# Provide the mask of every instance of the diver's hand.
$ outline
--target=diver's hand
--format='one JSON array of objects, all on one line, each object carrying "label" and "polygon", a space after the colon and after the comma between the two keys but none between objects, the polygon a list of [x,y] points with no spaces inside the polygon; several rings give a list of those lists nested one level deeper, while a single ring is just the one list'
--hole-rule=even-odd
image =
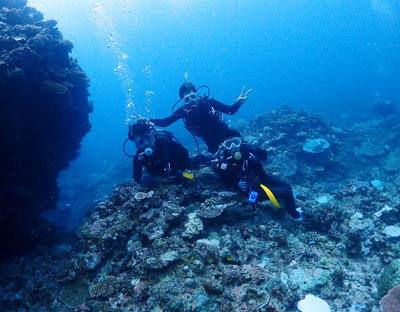
[{"label": "diver's hand", "polygon": [[235,102],[235,104],[241,106],[245,103],[247,99],[249,94],[253,91],[253,89],[249,89],[249,90],[245,92],[246,87],[244,85],[241,92],[241,93]]},{"label": "diver's hand", "polygon": [[249,188],[247,181],[243,180],[242,180],[240,181],[239,181],[238,185],[241,190],[246,193],[248,193],[246,192],[250,189]]}]

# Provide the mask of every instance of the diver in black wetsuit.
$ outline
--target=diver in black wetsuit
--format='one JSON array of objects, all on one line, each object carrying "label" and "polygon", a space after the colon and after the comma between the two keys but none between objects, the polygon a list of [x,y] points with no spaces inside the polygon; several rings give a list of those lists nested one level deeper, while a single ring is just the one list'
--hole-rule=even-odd
[{"label": "diver in black wetsuit", "polygon": [[249,202],[254,203],[261,201],[270,199],[276,207],[280,207],[276,199],[282,198],[285,204],[285,208],[291,219],[298,221],[303,221],[303,214],[301,208],[296,209],[294,196],[290,185],[273,177],[267,175],[264,170],[261,161],[267,160],[267,156],[266,152],[262,153],[259,149],[245,143],[238,137],[228,139],[221,144],[221,149],[217,155],[218,161],[214,167],[214,170],[218,178],[231,190],[238,191],[249,197]]},{"label": "diver in black wetsuit", "polygon": [[[136,144],[137,150],[133,160],[133,179],[137,182],[150,187],[153,183],[151,176],[157,176],[167,178],[175,178],[179,179],[183,177],[192,178],[190,174],[183,172],[187,169],[193,168],[192,167],[187,149],[179,143],[174,141],[171,133],[164,131],[156,131],[151,124],[145,121],[139,121],[129,127],[129,139]],[[146,169],[147,175],[142,175],[143,168]]]},{"label": "diver in black wetsuit", "polygon": [[163,119],[149,119],[155,126],[166,127],[180,119],[183,119],[185,126],[193,136],[201,137],[206,144],[210,153],[215,154],[218,149],[220,144],[227,138],[240,136],[239,132],[229,128],[227,124],[223,121],[222,113],[232,115],[236,113],[242,105],[246,102],[248,94],[253,90],[251,89],[246,92],[244,86],[240,95],[233,105],[229,106],[207,96],[199,96],[195,87],[191,82],[186,82],[179,88],[179,95],[184,105],[178,109],[170,116]]}]

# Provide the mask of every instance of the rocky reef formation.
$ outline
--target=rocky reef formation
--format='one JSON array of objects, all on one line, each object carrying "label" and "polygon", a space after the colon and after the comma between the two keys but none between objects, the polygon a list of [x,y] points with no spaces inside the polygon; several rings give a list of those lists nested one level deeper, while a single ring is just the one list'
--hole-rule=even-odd
[{"label": "rocky reef formation", "polygon": [[[365,134],[372,130],[370,125],[362,132],[332,126],[317,115],[297,113],[285,107],[241,124],[240,128],[249,141],[252,135],[257,143],[269,149],[271,161],[265,166],[268,173],[282,176],[290,182],[297,195],[297,202],[305,211],[305,222],[295,223],[288,218],[283,209],[278,209],[268,202],[259,203],[254,207],[248,204],[247,199],[226,190],[214,178],[210,168],[203,168],[197,174],[197,182],[187,181],[181,186],[164,181],[150,191],[132,182],[125,182],[117,186],[110,198],[97,204],[96,209],[77,231],[77,235],[55,246],[41,246],[34,252],[22,258],[16,258],[0,267],[0,308],[5,311],[31,310],[38,311],[223,311],[295,311],[298,302],[309,294],[319,297],[334,311],[347,312],[380,311],[379,301],[386,311],[396,311],[400,278],[400,252],[398,231],[400,220],[399,175],[385,169],[371,170],[378,164],[369,156],[357,155],[355,151]],[[305,148],[317,153],[310,153],[302,148],[317,138],[323,148]],[[382,165],[389,151],[376,160]],[[390,144],[390,135],[384,137],[382,129],[382,140]],[[397,131],[389,125],[385,132]],[[286,157],[277,162],[276,158],[282,155]]]},{"label": "rocky reef formation", "polygon": [[50,225],[45,223],[39,216],[44,211],[55,207],[58,196],[57,177],[60,171],[67,168],[69,162],[77,157],[82,138],[90,129],[88,114],[92,111],[92,106],[88,99],[88,90],[89,80],[76,61],[69,56],[73,46],[71,42],[64,40],[54,20],[43,20],[42,14],[33,8],[26,6],[26,0],[0,0],[0,143],[2,150],[0,157],[0,238],[0,248],[2,253],[22,246],[35,240],[50,230]]},{"label": "rocky reef formation", "polygon": [[237,127],[243,135],[244,139],[251,143],[257,144],[268,150],[270,162],[267,167],[272,174],[288,177],[291,183],[297,183],[311,187],[316,183],[321,184],[347,182],[351,179],[369,179],[373,178],[381,180],[391,179],[397,175],[400,169],[400,119],[398,115],[392,116],[385,119],[372,120],[356,123],[350,128],[338,125],[333,125],[328,122],[319,114],[309,114],[305,111],[295,112],[287,105],[280,109],[271,111],[266,114],[258,116],[249,122],[239,122]]}]

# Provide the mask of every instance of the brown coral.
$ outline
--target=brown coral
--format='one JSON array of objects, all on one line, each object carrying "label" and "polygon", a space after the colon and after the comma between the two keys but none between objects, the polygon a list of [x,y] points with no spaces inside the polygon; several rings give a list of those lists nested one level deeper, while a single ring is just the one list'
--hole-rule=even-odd
[{"label": "brown coral", "polygon": [[383,297],[380,301],[380,305],[383,311],[384,312],[400,312],[400,285],[398,285],[389,290],[389,291],[387,295]]}]

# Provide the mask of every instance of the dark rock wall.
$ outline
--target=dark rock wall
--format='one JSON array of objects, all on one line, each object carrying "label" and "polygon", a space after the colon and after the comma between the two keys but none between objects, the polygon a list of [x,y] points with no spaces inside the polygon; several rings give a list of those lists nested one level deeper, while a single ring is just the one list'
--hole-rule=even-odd
[{"label": "dark rock wall", "polygon": [[49,232],[49,225],[45,225],[39,216],[44,211],[55,207],[58,196],[57,178],[60,171],[67,168],[69,162],[77,157],[82,138],[90,130],[89,115],[92,109],[88,91],[89,80],[76,61],[68,56],[73,47],[71,42],[64,40],[59,30],[55,27],[56,21],[44,21],[42,14],[33,8],[26,6],[26,0],[0,0],[0,143],[1,147],[0,158],[0,247],[5,253],[10,249],[17,249],[36,240],[45,232]]}]

